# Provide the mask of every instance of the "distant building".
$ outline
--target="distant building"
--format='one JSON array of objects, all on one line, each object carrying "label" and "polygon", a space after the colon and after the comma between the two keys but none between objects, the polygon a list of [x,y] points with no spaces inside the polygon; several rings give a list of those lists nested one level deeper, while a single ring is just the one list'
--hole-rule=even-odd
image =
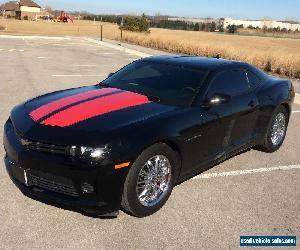
[{"label": "distant building", "polygon": [[209,18],[195,18],[179,17],[168,17],[168,20],[171,21],[180,21],[190,23],[207,23],[218,22],[218,20],[217,19]]},{"label": "distant building", "polygon": [[0,14],[3,16],[7,17],[18,18],[20,15],[20,9],[19,2],[14,1],[10,1],[0,6]]},{"label": "distant building", "polygon": [[299,30],[300,32],[300,25],[299,23],[285,22],[278,21],[264,20],[237,20],[229,18],[224,18],[226,19],[223,19],[224,28],[225,28],[230,25],[234,25],[238,26],[243,25],[244,28],[252,27],[255,28],[259,28],[261,29],[265,27],[268,28],[277,28],[290,30],[294,31]]},{"label": "distant building", "polygon": [[39,15],[41,11],[41,7],[36,3],[31,0],[21,0],[19,1],[10,1],[0,6],[0,13],[2,16],[15,18],[17,19],[21,19],[36,20],[37,16]]},{"label": "distant building", "polygon": [[285,22],[281,21],[263,20],[238,20],[230,18],[212,19],[214,18],[197,18],[177,17],[168,17],[168,20],[173,21],[181,21],[189,23],[210,23],[214,22],[218,24],[223,24],[225,30],[229,25],[244,26],[242,27],[247,28],[249,27],[263,29],[264,27],[269,28],[276,28],[290,30],[294,31],[299,30],[300,32],[300,24],[296,22]]}]

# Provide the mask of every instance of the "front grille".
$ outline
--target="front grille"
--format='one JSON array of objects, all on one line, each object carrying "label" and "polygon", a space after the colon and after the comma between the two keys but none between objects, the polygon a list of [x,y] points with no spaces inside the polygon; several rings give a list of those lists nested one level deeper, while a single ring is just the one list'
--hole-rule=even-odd
[{"label": "front grille", "polygon": [[56,154],[60,154],[65,155],[67,151],[67,146],[62,146],[51,144],[44,143],[32,141],[25,139],[20,139],[21,144],[27,149],[44,152]]},{"label": "front grille", "polygon": [[65,178],[43,173],[39,171],[32,172],[32,170],[31,169],[29,173],[27,173],[28,183],[31,186],[33,186],[47,190],[63,194],[71,196],[78,197],[78,194],[76,190],[71,181]]},{"label": "front grille", "polygon": [[57,154],[61,154],[65,155],[66,153],[67,147],[65,146],[61,146],[50,144],[43,143],[39,142],[35,142],[22,139],[26,142],[24,142],[21,144],[25,146],[25,148],[37,151],[45,152],[50,153]]},{"label": "front grille", "polygon": [[26,149],[44,152],[49,153],[65,155],[67,152],[67,146],[50,144],[51,143],[46,143],[34,141],[24,138],[20,131],[18,131],[15,127],[14,129],[16,134],[20,142]]}]

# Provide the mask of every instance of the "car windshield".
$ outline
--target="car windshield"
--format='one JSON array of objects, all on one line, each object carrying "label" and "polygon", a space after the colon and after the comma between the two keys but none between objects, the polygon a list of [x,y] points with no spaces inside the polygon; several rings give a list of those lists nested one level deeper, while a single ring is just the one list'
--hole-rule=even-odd
[{"label": "car windshield", "polygon": [[206,75],[206,72],[196,69],[190,68],[183,66],[157,62],[145,61],[136,61],[123,68],[102,82],[99,86],[103,85],[142,94],[147,96],[154,101],[177,106],[190,106],[200,87]]}]

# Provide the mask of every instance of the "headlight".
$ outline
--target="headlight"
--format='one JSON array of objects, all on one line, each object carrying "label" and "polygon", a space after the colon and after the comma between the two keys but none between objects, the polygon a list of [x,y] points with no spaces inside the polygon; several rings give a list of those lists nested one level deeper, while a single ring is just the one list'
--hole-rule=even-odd
[{"label": "headlight", "polygon": [[81,160],[92,164],[96,164],[99,163],[106,158],[109,151],[107,147],[95,148],[91,147],[79,146],[71,146],[69,149],[69,155],[73,157],[77,157]]}]

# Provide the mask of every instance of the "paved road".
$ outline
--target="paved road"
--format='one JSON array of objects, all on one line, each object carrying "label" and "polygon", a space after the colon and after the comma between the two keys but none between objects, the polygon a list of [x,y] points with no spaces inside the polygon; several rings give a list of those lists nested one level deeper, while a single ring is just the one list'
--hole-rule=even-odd
[{"label": "paved road", "polygon": [[[300,112],[292,114],[286,141],[281,149],[273,154],[267,154],[252,150],[229,160],[206,172],[206,178],[196,178],[177,186],[165,207],[155,215],[142,219],[133,218],[122,212],[117,219],[107,220],[87,217],[79,213],[50,206],[24,197],[11,182],[4,170],[4,164],[1,162],[0,175],[0,249],[56,249],[60,248],[69,249],[154,249],[158,248],[177,249],[183,248],[200,249],[238,249],[240,235],[295,235],[300,236],[300,155],[299,134]],[[137,58],[127,53],[77,39],[61,40],[35,39],[12,39],[0,38],[0,138],[2,142],[2,128],[12,106],[29,98],[51,91],[77,86],[94,84],[113,71]],[[0,157],[4,158],[4,150],[0,148]],[[237,171],[226,176],[223,172]],[[300,106],[295,106],[294,111],[300,111]],[[284,167],[280,171],[277,167]],[[217,172],[221,175],[212,175]]]}]

